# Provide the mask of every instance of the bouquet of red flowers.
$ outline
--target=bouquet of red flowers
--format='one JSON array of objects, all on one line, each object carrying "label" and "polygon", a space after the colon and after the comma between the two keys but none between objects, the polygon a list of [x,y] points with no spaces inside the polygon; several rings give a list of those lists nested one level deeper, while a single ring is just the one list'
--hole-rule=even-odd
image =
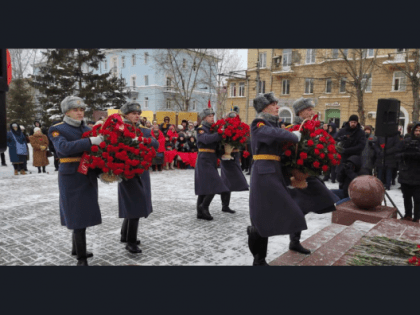
[{"label": "bouquet of red flowers", "polygon": [[210,131],[212,132],[216,132],[222,135],[222,146],[223,144],[225,149],[225,153],[222,157],[222,160],[229,160],[234,158],[230,155],[234,148],[238,148],[241,146],[243,146],[247,139],[250,135],[250,130],[249,126],[241,121],[239,114],[233,118],[229,118],[221,119],[212,125]]},{"label": "bouquet of red flowers", "polygon": [[306,179],[309,175],[317,176],[322,174],[322,172],[327,172],[332,166],[340,164],[341,159],[341,155],[337,153],[334,139],[324,130],[319,128],[320,122],[316,120],[317,114],[310,120],[304,121],[302,125],[296,125],[288,129],[290,132],[298,130],[302,134],[301,139],[297,145],[292,143],[288,142],[283,145],[284,159],[285,165],[292,169],[292,186],[298,188],[304,188],[307,186]]},{"label": "bouquet of red flowers", "polygon": [[[156,155],[155,149],[146,146],[151,143],[151,138],[144,138],[140,129],[136,128],[132,125],[124,123],[120,114],[113,114],[107,119],[103,125],[95,125],[92,130],[84,133],[82,138],[93,137],[100,135],[104,136],[104,141],[98,146],[94,144],[91,148],[91,152],[85,152],[82,157],[79,167],[79,172],[86,174],[89,168],[93,169],[97,168],[102,170],[100,177],[103,182],[111,182],[131,179],[137,174],[141,175],[144,171],[148,170],[152,163],[152,160]],[[137,137],[137,141],[132,140]]]}]

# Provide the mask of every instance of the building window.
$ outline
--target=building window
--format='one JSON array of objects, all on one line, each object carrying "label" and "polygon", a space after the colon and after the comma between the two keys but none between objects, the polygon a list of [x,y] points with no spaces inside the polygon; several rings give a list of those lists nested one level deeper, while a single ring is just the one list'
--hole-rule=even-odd
[{"label": "building window", "polygon": [[259,53],[259,67],[265,68],[266,66],[266,52],[262,53]]},{"label": "building window", "polygon": [[148,97],[145,97],[144,100],[144,108],[148,108]]},{"label": "building window", "polygon": [[280,109],[279,114],[279,118],[285,122],[283,123],[290,124],[292,123],[292,115],[290,111],[291,110],[285,109]]},{"label": "building window", "polygon": [[148,86],[149,84],[148,75],[145,75],[144,77],[145,85]]},{"label": "building window", "polygon": [[283,79],[282,82],[282,94],[285,95],[289,95],[290,93],[290,80],[286,79]]},{"label": "building window", "polygon": [[306,78],[305,81],[305,94],[311,94],[313,93],[314,79],[312,79]]},{"label": "building window", "polygon": [[125,68],[125,56],[123,56],[121,57],[122,63],[122,68]]},{"label": "building window", "polygon": [[332,91],[332,79],[330,78],[329,77],[326,81],[326,93],[331,93]]},{"label": "building window", "polygon": [[346,91],[346,84],[347,78],[344,77],[340,79],[340,88],[339,92],[341,93],[345,93]]},{"label": "building window", "polygon": [[283,59],[282,63],[283,67],[289,67],[292,63],[292,49],[283,49]]},{"label": "building window", "polygon": [[171,100],[167,100],[166,103],[166,109],[170,109],[171,107]]},{"label": "building window", "polygon": [[148,64],[148,59],[149,55],[148,52],[145,52],[144,54],[144,58],[145,64]]},{"label": "building window", "polygon": [[136,57],[134,53],[132,56],[132,66],[136,65]]},{"label": "building window", "polygon": [[307,49],[306,52],[306,64],[313,64],[315,63],[315,59],[316,49]]},{"label": "building window", "polygon": [[231,83],[230,88],[230,97],[236,97],[236,83]]},{"label": "building window", "polygon": [[187,59],[183,58],[182,68],[185,69],[186,67],[186,60]]},{"label": "building window", "polygon": [[107,59],[105,59],[104,62],[104,68],[106,71],[108,67],[107,63]]},{"label": "building window", "polygon": [[240,83],[239,84],[239,91],[238,96],[243,96],[241,97],[245,96],[245,84],[246,83],[242,82]]},{"label": "building window", "polygon": [[[367,92],[371,92],[372,84],[372,80],[371,76],[367,75],[369,74],[364,74],[363,77],[361,84],[362,84],[362,89],[366,83],[365,91]],[[367,85],[366,82],[366,80],[368,80]]]},{"label": "building window", "polygon": [[339,51],[338,49],[332,49],[332,59],[338,59]]},{"label": "building window", "polygon": [[373,57],[374,55],[374,49],[363,49],[362,52],[362,58]]},{"label": "building window", "polygon": [[192,105],[192,110],[196,110],[196,102],[197,101],[193,100]]},{"label": "building window", "polygon": [[348,49],[343,49],[342,51],[345,57],[347,58],[348,56]]},{"label": "building window", "polygon": [[133,76],[131,79],[132,87],[136,87],[136,76]]},{"label": "building window", "polygon": [[259,81],[258,84],[258,93],[265,93],[265,81]]},{"label": "building window", "polygon": [[406,77],[403,72],[399,72],[401,71],[397,72],[394,72],[393,79],[393,83],[392,90],[395,91],[405,91],[406,89]]}]

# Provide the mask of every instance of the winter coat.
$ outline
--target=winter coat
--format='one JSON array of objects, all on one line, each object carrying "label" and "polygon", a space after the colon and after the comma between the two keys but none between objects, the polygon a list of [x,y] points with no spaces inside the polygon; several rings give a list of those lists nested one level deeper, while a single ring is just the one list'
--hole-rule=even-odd
[{"label": "winter coat", "polygon": [[349,197],[348,192],[348,188],[353,179],[360,175],[360,171],[362,163],[362,158],[359,156],[354,155],[348,158],[346,162],[341,169],[339,173],[337,173],[337,179],[339,183],[340,183],[339,188],[343,190],[345,198]]},{"label": "winter coat", "polygon": [[[402,143],[403,143],[400,139],[398,134],[387,138],[387,143],[385,144],[385,137],[377,137],[378,139],[374,146],[377,156],[375,163],[375,167],[383,167],[383,163],[384,153],[385,151],[385,166],[392,168],[396,168],[398,160],[396,154],[400,152],[402,148]],[[381,145],[386,144],[384,149],[382,149]]]},{"label": "winter coat", "polygon": [[420,121],[413,128],[409,138],[408,136],[402,144],[401,148],[401,152],[397,155],[400,159],[399,166],[399,171],[398,182],[402,184],[413,185],[420,185],[420,139],[414,136],[414,131],[417,126],[420,126]]},{"label": "winter coat", "polygon": [[[306,223],[303,212],[292,198],[282,173],[281,162],[274,160],[254,160],[252,167],[252,172],[250,186],[250,196],[249,201],[251,222],[261,236],[264,237],[289,234],[307,229]],[[257,155],[272,155],[281,156],[282,152],[281,147],[281,143],[286,142],[298,143],[298,139],[295,135],[284,129],[280,128],[276,120],[270,121],[265,118],[260,117],[253,120],[251,127],[251,143],[253,156]]]},{"label": "winter coat", "polygon": [[332,122],[327,125],[330,126],[333,128],[332,132],[328,132],[330,135],[331,136],[334,138],[335,138],[338,132],[337,131],[337,127],[335,123]]},{"label": "winter coat", "polygon": [[[199,152],[197,158],[195,170],[195,195],[205,195],[220,194],[224,192],[228,192],[229,190],[224,183],[219,175],[217,167],[217,158],[216,153],[208,152]],[[219,134],[210,132],[210,125],[203,122],[204,123],[197,128],[197,145],[199,149],[205,149],[216,150],[222,138]]]},{"label": "winter coat", "polygon": [[[152,137],[156,139],[157,139],[158,143],[159,143],[159,147],[158,147],[156,152],[159,153],[164,152],[165,150],[165,137],[162,131],[158,130],[159,134],[157,138],[153,130],[148,129],[150,132]],[[147,128],[142,128],[145,129]]]},{"label": "winter coat", "polygon": [[189,151],[187,152],[198,152],[198,150],[197,141],[191,142],[189,138],[187,141],[187,143]]},{"label": "winter coat", "polygon": [[178,138],[178,134],[175,130],[171,131],[173,130],[168,130],[166,134],[167,135],[170,137],[170,141],[171,141],[175,143],[177,138]]},{"label": "winter coat", "polygon": [[[69,229],[80,229],[101,224],[101,215],[98,200],[98,192],[97,175],[91,168],[85,176],[78,172],[79,162],[65,162],[61,160],[58,174],[60,214],[61,224],[65,226]],[[84,151],[90,151],[92,144],[89,138],[82,139],[83,133],[91,129],[83,123],[78,127],[73,126],[63,121],[61,123],[51,126],[48,133],[48,137],[52,140],[56,153],[60,159],[81,157]]]},{"label": "winter coat", "polygon": [[192,137],[197,138],[197,131],[193,128],[194,129],[189,130],[191,129],[187,129],[187,131],[185,132],[188,138],[189,137],[194,136]]},{"label": "winter coat", "polygon": [[[290,194],[293,199],[298,205],[304,214],[308,214],[309,212],[313,212],[318,214],[322,214],[331,212],[336,210],[335,203],[340,199],[328,189],[322,180],[315,176],[309,176],[306,180],[308,186],[304,189],[294,188],[290,190]],[[289,185],[291,176],[289,168],[287,171],[286,183]]]},{"label": "winter coat", "polygon": [[221,177],[224,184],[228,187],[230,191],[244,191],[249,190],[249,186],[245,177],[241,169],[240,160],[240,152],[232,152],[233,160],[221,160]]},{"label": "winter coat", "polygon": [[340,138],[345,138],[344,145],[344,150],[341,154],[342,159],[340,163],[344,163],[347,159],[349,157],[353,155],[361,155],[366,143],[366,139],[365,132],[361,128],[360,123],[357,124],[356,128],[352,129],[347,121],[341,130],[339,130],[335,138],[336,141],[340,141]]},{"label": "winter coat", "polygon": [[181,142],[180,140],[180,136],[175,144],[175,149],[179,152],[184,152],[182,153],[189,152],[189,148],[187,140],[184,136],[184,138]]},{"label": "winter coat", "polygon": [[20,164],[25,162],[27,158],[28,151],[26,139],[25,135],[22,132],[19,127],[16,132],[12,127],[13,122],[10,126],[10,130],[7,134],[7,145],[9,149],[9,153],[10,161],[14,164]]},{"label": "winter coat", "polygon": [[168,151],[174,150],[175,146],[172,142],[168,141],[166,141],[165,144],[165,150]]},{"label": "winter coat", "polygon": [[[49,142],[47,136],[43,134],[41,135],[35,134],[32,136],[30,136],[30,142],[32,146],[33,150],[33,166],[38,167],[42,167],[48,165],[49,163],[47,156],[47,150],[49,146]],[[45,147],[43,151],[41,148],[41,146]]]},{"label": "winter coat", "polygon": [[165,134],[167,134],[168,131],[170,126],[172,125],[168,123],[161,123],[159,127],[161,131]]},{"label": "winter coat", "polygon": [[366,138],[367,138],[364,150],[362,151],[361,160],[361,168],[363,171],[372,170],[374,167],[376,159],[376,154],[377,150],[373,147],[377,145],[378,140],[376,136],[366,134]]},{"label": "winter coat", "polygon": [[[152,211],[151,188],[150,176],[149,171],[145,171],[139,176],[137,175],[133,178],[128,180],[124,180],[118,184],[118,196],[119,218],[138,218],[143,217],[147,218]],[[159,146],[159,142],[151,135],[151,129],[139,127],[143,133],[143,137],[152,139],[151,146],[157,150]]]}]

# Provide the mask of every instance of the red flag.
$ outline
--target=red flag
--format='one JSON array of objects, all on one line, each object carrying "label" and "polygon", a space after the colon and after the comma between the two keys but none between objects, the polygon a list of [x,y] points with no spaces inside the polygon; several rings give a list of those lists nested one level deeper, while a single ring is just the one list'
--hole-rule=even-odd
[{"label": "red flag", "polygon": [[208,108],[211,108],[211,103],[209,98],[208,104]]},{"label": "red flag", "polygon": [[7,54],[7,83],[9,86],[12,79],[12,67],[10,54],[8,49],[6,50]]}]

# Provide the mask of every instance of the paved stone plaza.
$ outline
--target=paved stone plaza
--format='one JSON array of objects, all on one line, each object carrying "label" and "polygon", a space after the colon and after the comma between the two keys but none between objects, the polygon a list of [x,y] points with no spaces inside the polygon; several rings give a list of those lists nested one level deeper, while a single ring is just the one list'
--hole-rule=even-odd
[{"label": "paved stone plaza", "polygon": [[[220,196],[216,195],[210,207],[214,221],[196,220],[196,197],[194,193],[194,170],[177,170],[151,173],[153,212],[147,219],[140,219],[139,236],[143,253],[139,254],[130,254],[120,242],[120,227],[123,219],[118,219],[117,185],[99,183],[99,202],[102,214],[102,224],[87,229],[87,249],[95,254],[88,260],[91,266],[107,265],[252,265],[252,258],[247,245],[246,228],[249,224],[249,192],[232,192],[231,208],[237,211],[236,215],[221,212]],[[58,179],[50,157],[50,163],[47,167],[48,174],[38,174],[35,168],[28,162],[28,168],[33,174],[14,176],[11,164],[7,161],[8,167],[0,167],[0,265],[76,265],[76,258],[70,255],[71,247],[71,231],[60,225],[58,202]],[[308,229],[302,233],[302,241],[331,223],[331,214],[317,215],[312,213],[306,216]],[[289,236],[277,236],[269,239],[267,262],[271,261],[288,250]],[[336,188],[337,184],[326,183],[329,188]],[[390,193],[402,194],[399,190],[394,190]],[[251,176],[246,176],[249,183]]]}]

